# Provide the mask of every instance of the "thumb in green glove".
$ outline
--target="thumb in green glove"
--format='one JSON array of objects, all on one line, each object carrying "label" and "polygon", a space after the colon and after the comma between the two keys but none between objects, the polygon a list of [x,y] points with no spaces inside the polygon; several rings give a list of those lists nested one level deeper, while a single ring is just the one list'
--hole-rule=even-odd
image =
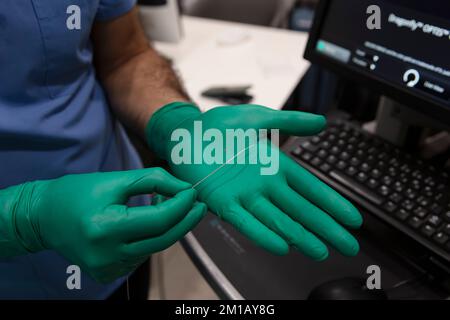
[{"label": "thumb in green glove", "polygon": [[[131,272],[151,254],[165,249],[176,242],[197,225],[206,212],[206,205],[195,202],[197,192],[192,189],[190,184],[180,181],[159,168],[122,172],[100,173],[65,176],[56,180],[38,181],[16,186],[0,191],[0,256],[11,256],[48,249],[55,250],[90,274],[95,279],[101,282],[108,282]],[[162,203],[151,206],[135,207],[126,207],[129,198],[136,195],[149,194],[155,192],[171,198]]]}]

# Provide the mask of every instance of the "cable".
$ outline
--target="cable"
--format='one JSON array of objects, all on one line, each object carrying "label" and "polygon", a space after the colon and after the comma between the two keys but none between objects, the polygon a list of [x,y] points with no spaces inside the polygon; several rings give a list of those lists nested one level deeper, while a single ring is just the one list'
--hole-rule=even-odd
[{"label": "cable", "polygon": [[161,252],[157,255],[156,259],[157,265],[157,270],[159,294],[161,300],[166,300],[167,298],[165,285],[164,276],[164,269],[163,252]]},{"label": "cable", "polygon": [[129,282],[129,278],[127,275],[126,283],[126,287],[127,301],[128,301],[132,300],[130,298],[130,291]]},{"label": "cable", "polygon": [[223,164],[214,170],[209,174],[205,177],[192,186],[192,190],[196,188],[204,182],[210,177],[217,173],[219,171],[226,166],[232,162],[240,155],[251,148],[257,145],[255,144],[254,144],[242,150],[228,160]]}]

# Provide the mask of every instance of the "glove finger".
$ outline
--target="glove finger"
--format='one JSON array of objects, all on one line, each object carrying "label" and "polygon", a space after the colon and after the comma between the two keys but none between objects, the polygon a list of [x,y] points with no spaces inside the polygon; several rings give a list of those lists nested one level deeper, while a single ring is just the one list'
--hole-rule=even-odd
[{"label": "glove finger", "polygon": [[358,210],[347,200],[334,190],[305,169],[288,158],[289,162],[284,167],[287,171],[287,180],[290,187],[303,197],[320,208],[328,213],[340,223],[351,228],[359,228],[362,224],[362,218]]},{"label": "glove finger", "polygon": [[264,127],[268,129],[279,129],[283,133],[288,135],[305,136],[315,135],[323,131],[326,126],[326,120],[325,116],[296,111],[280,111],[269,109],[264,112],[268,112]]},{"label": "glove finger", "polygon": [[359,245],[356,239],[346,230],[331,217],[289,187],[285,186],[273,190],[271,197],[272,201],[284,212],[307,228],[309,230],[326,241],[344,255],[349,256],[355,256],[359,251]]},{"label": "glove finger", "polygon": [[166,199],[167,198],[161,195],[157,194],[152,197],[152,199],[151,204],[153,205],[157,205],[163,203]]},{"label": "glove finger", "polygon": [[124,181],[125,185],[124,190],[124,194],[128,197],[143,194],[149,194],[154,192],[169,196],[174,195],[181,191],[191,188],[192,185],[176,178],[163,169],[159,168],[150,168],[148,169],[137,170],[124,172]]},{"label": "glove finger", "polygon": [[258,197],[260,198],[250,201],[251,202],[244,206],[265,225],[283,238],[290,244],[294,246],[299,250],[312,259],[320,261],[326,259],[328,256],[328,252],[327,248],[318,238],[308,231],[301,225],[293,220],[275,206],[267,199],[263,197]]},{"label": "glove finger", "polygon": [[236,203],[236,204],[230,206],[228,210],[222,215],[224,220],[232,225],[240,232],[252,241],[252,242],[274,254],[279,255],[285,255],[289,253],[289,246],[286,241],[259,221],[250,213]]},{"label": "glove finger", "polygon": [[181,239],[199,223],[206,213],[206,205],[202,203],[196,203],[190,212],[186,215],[182,221],[162,235],[156,237],[127,244],[124,248],[124,253],[128,256],[140,256],[149,255],[166,249]]},{"label": "glove finger", "polygon": [[155,237],[165,233],[177,224],[181,222],[194,206],[196,197],[196,191],[192,189],[188,189],[179,193],[175,196],[159,204],[150,206],[130,207],[126,207],[126,213],[121,220],[115,221],[115,231],[120,234],[121,239],[125,242],[137,241],[151,237]]}]

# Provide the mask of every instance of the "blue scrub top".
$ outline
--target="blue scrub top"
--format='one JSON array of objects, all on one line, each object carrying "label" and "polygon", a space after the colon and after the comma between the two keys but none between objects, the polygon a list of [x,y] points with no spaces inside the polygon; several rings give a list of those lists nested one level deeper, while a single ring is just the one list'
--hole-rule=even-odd
[{"label": "blue scrub top", "polygon": [[[142,167],[138,157],[122,128],[111,114],[105,95],[97,80],[92,62],[92,47],[90,41],[91,28],[95,20],[110,20],[126,13],[135,5],[135,0],[0,0],[0,189],[33,180],[56,178],[67,174],[134,169]],[[81,280],[81,290],[68,290],[66,283],[68,276],[66,270],[70,263],[52,250],[33,254],[0,260],[0,298],[24,298],[29,299],[62,298],[104,299],[109,295],[123,282],[123,278],[108,285],[100,285],[83,273]],[[68,30],[66,23],[68,18],[67,7],[77,5],[81,10],[81,29]]]}]

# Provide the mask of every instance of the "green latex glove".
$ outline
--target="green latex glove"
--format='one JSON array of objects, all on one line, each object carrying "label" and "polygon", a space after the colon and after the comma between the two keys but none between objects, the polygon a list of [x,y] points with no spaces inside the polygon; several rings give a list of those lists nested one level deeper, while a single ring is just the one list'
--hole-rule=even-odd
[{"label": "green latex glove", "polygon": [[[258,245],[276,254],[283,255],[288,253],[290,245],[295,247],[306,255],[317,260],[322,260],[329,256],[325,241],[345,255],[350,256],[356,255],[359,250],[358,242],[343,226],[351,228],[360,228],[363,219],[353,205],[281,152],[278,174],[270,176],[261,175],[261,165],[228,164],[204,180],[208,175],[218,169],[219,165],[196,164],[171,164],[172,172],[178,177],[193,184],[203,181],[197,188],[199,199],[207,204],[210,210],[234,226],[241,232]],[[193,133],[194,121],[202,121],[203,129],[215,128],[223,132],[227,129],[279,129],[282,133],[299,136],[316,134],[323,130],[326,124],[325,117],[300,112],[278,111],[255,105],[247,105],[216,108],[202,114],[196,106],[186,103],[173,103],[159,110],[151,119],[145,132],[150,146],[161,157],[171,162],[171,151],[176,143],[171,141],[171,134],[176,129],[183,128]],[[269,143],[262,140],[258,144]],[[270,146],[274,152],[275,146]]]},{"label": "green latex glove", "polygon": [[[159,168],[132,171],[75,175],[65,176],[56,180],[38,181],[16,186],[0,191],[0,256],[6,257],[49,249],[55,250],[90,274],[95,279],[101,282],[108,282],[131,272],[151,254],[169,247],[181,238],[199,222],[206,212],[206,205],[195,202],[197,194],[190,184],[179,180]],[[172,197],[161,204],[139,207],[127,207],[126,203],[130,197],[155,192]]]}]

